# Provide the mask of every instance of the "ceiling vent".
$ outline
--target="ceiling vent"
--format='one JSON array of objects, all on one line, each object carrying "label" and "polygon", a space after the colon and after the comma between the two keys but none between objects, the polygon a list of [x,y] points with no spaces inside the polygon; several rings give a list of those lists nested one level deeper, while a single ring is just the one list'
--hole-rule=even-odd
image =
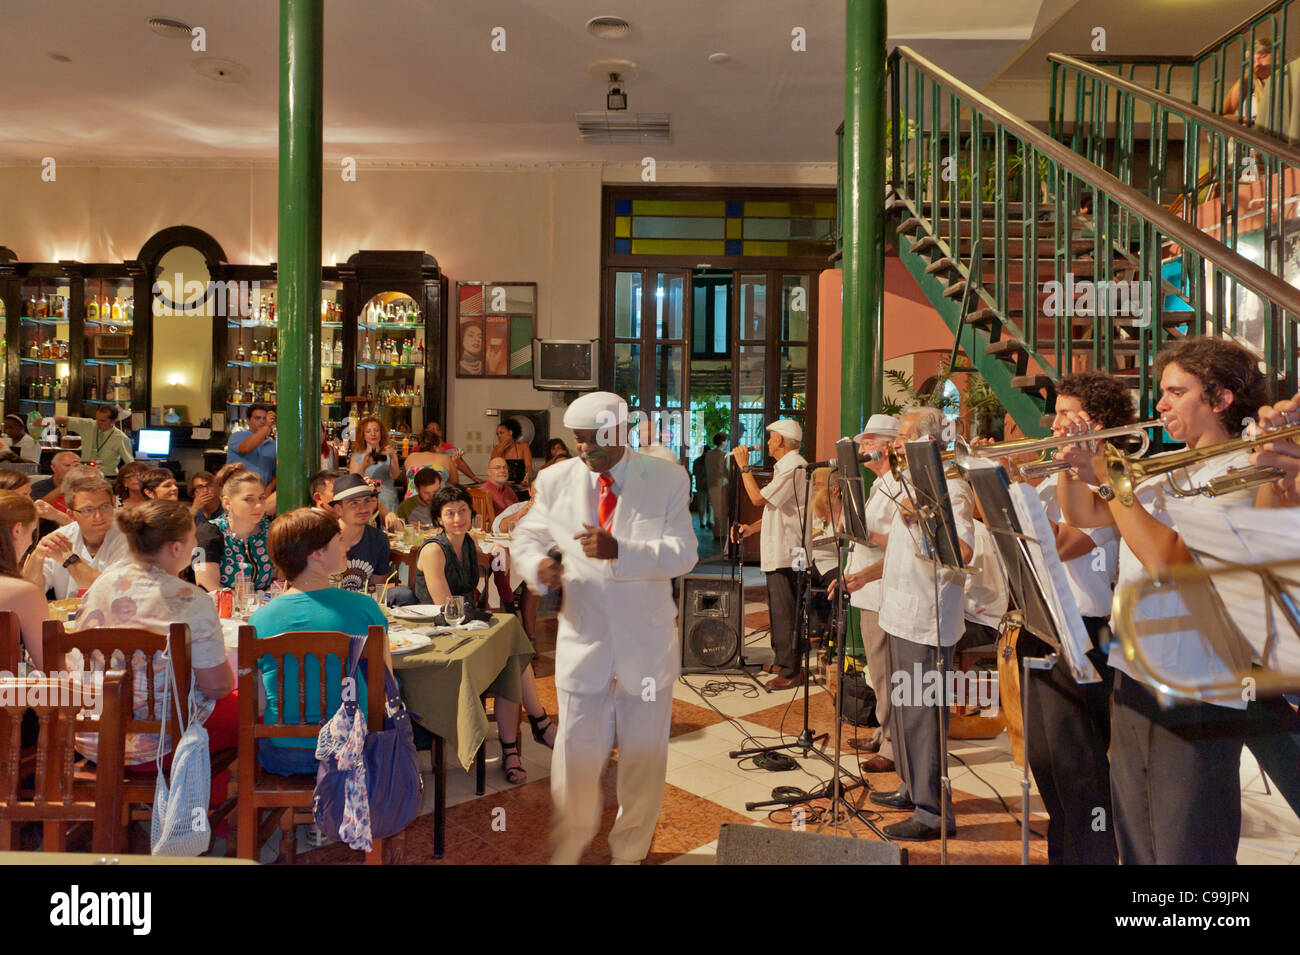
[{"label": "ceiling vent", "polygon": [[150,30],[163,37],[174,39],[190,39],[193,32],[189,25],[173,18],[154,16],[147,18],[146,22]]},{"label": "ceiling vent", "polygon": [[239,83],[246,82],[250,76],[248,68],[241,64],[230,60],[214,57],[204,57],[191,60],[192,68],[201,75],[216,82],[227,83]]},{"label": "ceiling vent", "polygon": [[597,16],[587,22],[586,27],[590,34],[600,39],[620,39],[629,35],[631,31],[630,23],[620,17],[608,16]]},{"label": "ceiling vent", "polygon": [[632,145],[653,142],[672,143],[670,115],[666,113],[639,113],[598,111],[576,113],[575,117],[582,142],[593,145]]}]

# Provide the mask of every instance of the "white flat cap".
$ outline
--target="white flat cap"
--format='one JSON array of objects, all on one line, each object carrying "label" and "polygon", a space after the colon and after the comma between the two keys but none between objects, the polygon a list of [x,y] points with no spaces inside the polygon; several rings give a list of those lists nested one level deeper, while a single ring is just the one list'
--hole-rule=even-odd
[{"label": "white flat cap", "polygon": [[768,425],[767,430],[773,431],[779,434],[783,437],[797,444],[801,443],[803,434],[801,425],[796,421],[792,419],[781,419]]},{"label": "white flat cap", "polygon": [[884,436],[896,438],[899,430],[899,420],[895,417],[884,414],[873,414],[868,421],[862,432],[855,436],[855,441],[860,441],[865,436]]},{"label": "white flat cap", "polygon": [[627,421],[627,403],[617,395],[609,392],[591,392],[581,396],[566,409],[563,420],[564,426],[572,430],[596,430],[621,426],[625,426]]}]

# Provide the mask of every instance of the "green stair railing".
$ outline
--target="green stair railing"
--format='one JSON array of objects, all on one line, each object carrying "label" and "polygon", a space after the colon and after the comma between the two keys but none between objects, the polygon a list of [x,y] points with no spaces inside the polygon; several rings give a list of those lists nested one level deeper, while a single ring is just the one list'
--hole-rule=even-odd
[{"label": "green stair railing", "polygon": [[[1189,103],[1116,76],[1075,58],[1053,54],[1048,57],[1051,67],[1049,133],[1121,181],[1139,188],[1158,204],[1167,206],[1193,228],[1198,228],[1290,284],[1300,283],[1300,219],[1296,219],[1296,204],[1300,202],[1300,150]],[[1228,326],[1243,327],[1241,311],[1257,312],[1260,306],[1243,290],[1231,284],[1225,291]],[[1263,332],[1256,323],[1247,323],[1247,331]],[[1263,351],[1263,338],[1255,337],[1251,343]]]},{"label": "green stair railing", "polygon": [[[1273,77],[1265,86],[1264,102],[1256,106],[1252,96],[1241,96],[1233,115],[1241,122],[1280,135],[1285,135],[1289,109],[1283,75],[1290,42],[1294,42],[1300,9],[1298,0],[1276,0],[1208,44],[1196,54],[1163,56],[1118,56],[1106,54],[1078,54],[1080,60],[1115,71],[1117,75],[1167,93],[1178,92],[1192,102],[1216,114],[1222,114],[1226,98],[1234,86],[1250,91],[1254,84],[1254,52],[1257,44],[1266,44]],[[1170,16],[1180,15],[1176,9],[1170,8]]]},{"label": "green stair railing", "polygon": [[1274,393],[1295,391],[1300,291],[1181,220],[1128,185],[1005,110],[910,49],[899,46],[890,57],[890,209],[903,220],[898,224],[900,257],[1023,430],[1041,434],[1042,390],[1069,371],[1090,367],[1129,377],[1143,418],[1151,418],[1158,393],[1150,374],[1156,351],[1170,338],[1211,333],[1242,335],[1243,311],[1224,306],[1229,288],[1251,296],[1260,313],[1249,318],[1262,326],[1260,355],[1276,373],[1271,382]]}]

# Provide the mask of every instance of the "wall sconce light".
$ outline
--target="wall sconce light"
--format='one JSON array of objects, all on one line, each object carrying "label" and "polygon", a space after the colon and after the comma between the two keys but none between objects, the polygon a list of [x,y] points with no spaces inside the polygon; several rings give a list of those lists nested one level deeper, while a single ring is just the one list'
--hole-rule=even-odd
[{"label": "wall sconce light", "polygon": [[183,385],[183,377],[179,374],[171,374],[168,379],[168,385],[174,387],[179,387]]}]

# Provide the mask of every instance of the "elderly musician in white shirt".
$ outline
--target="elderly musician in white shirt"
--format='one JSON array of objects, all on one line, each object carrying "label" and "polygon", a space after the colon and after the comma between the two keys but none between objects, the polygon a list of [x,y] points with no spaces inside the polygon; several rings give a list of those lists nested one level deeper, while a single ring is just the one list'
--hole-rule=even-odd
[{"label": "elderly musician in white shirt", "polygon": [[[923,694],[924,684],[938,679],[940,655],[945,673],[952,663],[953,647],[965,632],[963,576],[922,555],[925,541],[911,501],[906,493],[898,501],[888,533],[884,559],[865,573],[866,581],[882,579],[879,626],[888,636],[892,727],[901,786],[892,793],[871,792],[870,801],[888,808],[913,811],[911,817],[883,828],[886,835],[897,841],[925,841],[940,837],[940,782],[942,774],[938,718],[948,721],[946,693],[931,701]],[[973,495],[966,481],[946,480],[946,488],[951,504],[962,561],[967,564],[973,556]],[[937,408],[925,407],[904,410],[895,446],[901,454],[909,440],[939,440],[945,429],[944,417]],[[948,835],[955,833],[955,824],[949,819]]]},{"label": "elderly musician in white shirt", "polygon": [[563,587],[556,652],[555,677],[559,708],[559,731],[551,772],[555,816],[552,863],[574,865],[598,830],[601,813],[601,775],[616,743],[619,750],[617,789],[620,809],[609,839],[614,864],[637,864],[647,855],[664,795],[673,685],[681,670],[671,580],[695,566],[698,546],[689,511],[690,479],[684,467],[635,452],[627,446],[625,401],[612,393],[596,392],[582,396],[567,409],[563,423],[573,430],[578,458],[557,462],[540,473],[534,482],[531,508],[515,529],[511,556],[533,591]]},{"label": "elderly musician in white shirt", "polygon": [[875,693],[875,715],[879,725],[870,739],[852,741],[850,745],[854,748],[875,754],[861,765],[865,772],[893,772],[896,768],[893,735],[890,728],[890,686],[886,635],[878,623],[881,595],[881,582],[878,576],[869,582],[867,571],[874,565],[883,565],[885,540],[896,508],[895,500],[902,496],[901,486],[891,473],[887,455],[898,434],[898,418],[883,414],[874,414],[868,421],[864,431],[856,436],[860,453],[864,455],[875,453],[880,456],[865,465],[875,476],[865,503],[864,521],[872,546],[854,543],[845,572],[845,585],[850,594],[850,604],[860,610],[860,626],[869,679]]},{"label": "elderly musician in white shirt", "polygon": [[802,440],[802,425],[791,419],[781,419],[769,425],[768,451],[776,461],[770,482],[760,489],[749,465],[749,448],[740,445],[731,452],[741,472],[744,489],[752,504],[764,508],[758,522],[736,525],[732,531],[733,539],[744,539],[760,531],[760,566],[766,577],[774,663],[763,668],[778,675],[766,685],[770,689],[785,689],[803,684],[807,677],[800,658],[801,649],[796,638],[796,573],[793,568],[794,554],[802,549],[808,499],[805,469],[807,463],[798,450]]}]

